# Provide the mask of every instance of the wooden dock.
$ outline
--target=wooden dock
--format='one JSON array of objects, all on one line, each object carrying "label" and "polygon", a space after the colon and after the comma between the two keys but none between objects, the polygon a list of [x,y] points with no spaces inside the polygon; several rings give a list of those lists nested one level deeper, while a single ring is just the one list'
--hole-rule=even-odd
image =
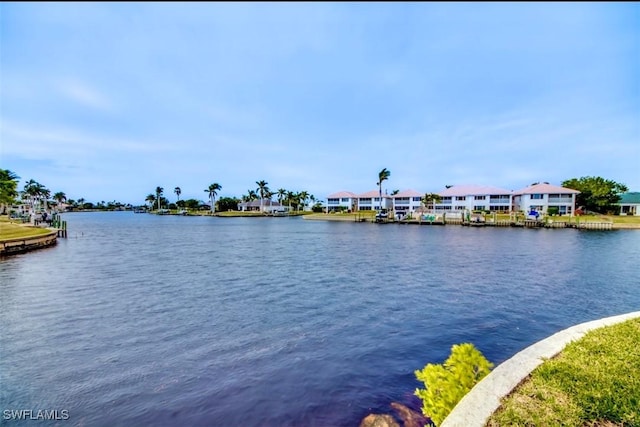
[{"label": "wooden dock", "polygon": [[560,229],[569,228],[583,230],[613,230],[613,223],[609,222],[577,222],[573,223],[565,221],[557,221],[521,220],[517,221],[511,220],[490,220],[483,222],[476,222],[459,219],[446,219],[438,221],[428,221],[416,219],[408,220],[401,220],[396,222],[400,224],[429,225],[458,225],[472,227],[511,227],[539,229],[543,228],[548,229]]}]

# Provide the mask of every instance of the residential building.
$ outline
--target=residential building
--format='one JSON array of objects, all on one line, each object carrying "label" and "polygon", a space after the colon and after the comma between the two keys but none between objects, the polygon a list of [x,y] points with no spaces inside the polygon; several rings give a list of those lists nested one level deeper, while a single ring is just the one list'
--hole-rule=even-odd
[{"label": "residential building", "polygon": [[327,212],[339,210],[343,210],[353,211],[357,210],[358,200],[358,196],[354,193],[347,191],[341,191],[327,196]]},{"label": "residential building", "polygon": [[619,203],[620,209],[620,215],[640,216],[640,192],[629,192],[621,195],[621,199]]},{"label": "residential building", "polygon": [[379,190],[377,189],[358,195],[357,198],[357,210],[376,210],[381,208],[384,209],[393,209],[393,202],[391,196],[384,194],[382,196],[382,204],[380,201],[380,197]]},{"label": "residential building", "polygon": [[422,198],[425,193],[420,193],[414,190],[404,190],[394,195],[390,196],[392,200],[393,205],[393,209],[396,215],[400,214],[403,216],[407,214],[412,213],[422,206]]},{"label": "residential building", "polygon": [[579,191],[546,183],[538,183],[514,192],[513,195],[513,202],[514,210],[527,213],[531,211],[536,211],[539,213],[546,214],[549,207],[557,207],[559,214],[573,216],[575,211],[576,195],[580,193]]},{"label": "residential building", "polygon": [[271,213],[278,212],[284,212],[288,211],[288,207],[280,204],[279,202],[266,199],[262,201],[262,203],[260,199],[248,202],[244,202],[238,203],[238,210],[243,211],[255,211],[259,212],[262,209],[263,212]]},{"label": "residential building", "polygon": [[[502,212],[509,213],[512,209],[512,191],[496,187],[489,186],[469,185],[456,185],[445,189],[437,193],[441,198],[440,202],[435,204],[436,211],[455,211],[459,212],[470,211],[483,211]],[[432,207],[433,204],[429,201],[428,206]]]}]

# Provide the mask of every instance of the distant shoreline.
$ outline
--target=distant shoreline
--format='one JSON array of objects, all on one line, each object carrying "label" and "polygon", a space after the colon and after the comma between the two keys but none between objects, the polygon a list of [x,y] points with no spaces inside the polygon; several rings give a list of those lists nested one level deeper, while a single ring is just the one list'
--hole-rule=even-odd
[{"label": "distant shoreline", "polygon": [[[373,215],[363,214],[359,219],[354,215],[346,215],[304,212],[287,215],[290,216],[301,216],[306,220],[336,221],[341,222],[372,222]],[[266,215],[255,212],[242,212],[234,211],[230,214],[227,212],[217,212],[213,215],[208,211],[204,212],[191,212],[187,215],[183,215],[171,213],[165,215],[170,216],[207,216],[224,218],[243,217],[272,217],[272,215]],[[619,223],[610,221],[612,230],[640,230],[640,217],[637,223]],[[62,213],[100,212],[126,212],[133,213],[133,211],[127,210],[110,210],[87,209],[83,210],[76,210]],[[396,221],[389,223],[404,224],[408,224],[407,222],[401,223]],[[147,214],[155,214],[152,212],[144,212]],[[429,224],[423,220],[423,225]],[[603,224],[608,221],[602,221]],[[450,224],[453,225],[460,225],[458,224]]]}]

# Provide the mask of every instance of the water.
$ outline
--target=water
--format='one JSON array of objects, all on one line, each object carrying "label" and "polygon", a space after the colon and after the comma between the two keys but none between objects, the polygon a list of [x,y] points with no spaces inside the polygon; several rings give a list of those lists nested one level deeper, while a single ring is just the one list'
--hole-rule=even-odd
[{"label": "water", "polygon": [[[142,425],[167,426],[355,426],[370,412],[391,412],[389,404],[396,400],[416,409],[420,406],[412,392],[419,385],[412,372],[430,362],[442,363],[454,343],[473,342],[492,362],[499,363],[530,344],[572,324],[640,309],[640,231],[588,232],[584,231],[385,225],[308,221],[297,218],[217,218],[141,215],[122,213],[68,213],[69,239],[60,239],[56,247],[0,260],[0,409],[67,410],[71,419],[58,425],[119,426]],[[19,425],[0,416],[0,425]]]}]

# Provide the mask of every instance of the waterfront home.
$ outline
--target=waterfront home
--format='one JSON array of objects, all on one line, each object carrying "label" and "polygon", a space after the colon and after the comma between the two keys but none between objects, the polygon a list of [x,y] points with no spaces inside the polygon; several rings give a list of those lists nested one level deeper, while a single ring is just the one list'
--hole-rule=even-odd
[{"label": "waterfront home", "polygon": [[393,205],[393,209],[396,215],[404,216],[410,213],[414,212],[422,206],[422,198],[424,193],[420,193],[414,190],[405,190],[391,196],[392,201]]},{"label": "waterfront home", "polygon": [[542,183],[529,186],[513,193],[513,206],[516,211],[528,212],[535,211],[545,215],[550,207],[557,207],[559,214],[573,216],[575,211],[576,197],[580,192],[573,189],[557,186],[546,183]]},{"label": "waterfront home", "polygon": [[628,192],[621,195],[621,199],[618,204],[620,207],[620,215],[640,216],[640,192]]},{"label": "waterfront home", "polygon": [[389,210],[393,208],[393,202],[391,196],[386,194],[382,194],[382,202],[381,204],[379,190],[375,189],[359,195],[357,197],[357,210],[376,210],[381,208]]},{"label": "waterfront home", "polygon": [[428,205],[438,211],[455,211],[459,212],[472,211],[510,212],[512,209],[512,191],[497,187],[474,185],[455,185],[447,188],[437,193],[442,199],[433,206],[432,201],[427,201]]},{"label": "waterfront home", "polygon": [[357,208],[358,196],[354,193],[347,191],[341,191],[327,196],[327,212],[330,212],[340,210],[354,211],[358,209]]},{"label": "waterfront home", "polygon": [[260,212],[261,208],[263,212],[271,214],[275,212],[283,213],[288,211],[288,207],[283,206],[283,205],[276,201],[273,201],[269,199],[259,200],[259,199],[248,202],[244,202],[238,203],[238,210],[244,212],[251,211]]}]

